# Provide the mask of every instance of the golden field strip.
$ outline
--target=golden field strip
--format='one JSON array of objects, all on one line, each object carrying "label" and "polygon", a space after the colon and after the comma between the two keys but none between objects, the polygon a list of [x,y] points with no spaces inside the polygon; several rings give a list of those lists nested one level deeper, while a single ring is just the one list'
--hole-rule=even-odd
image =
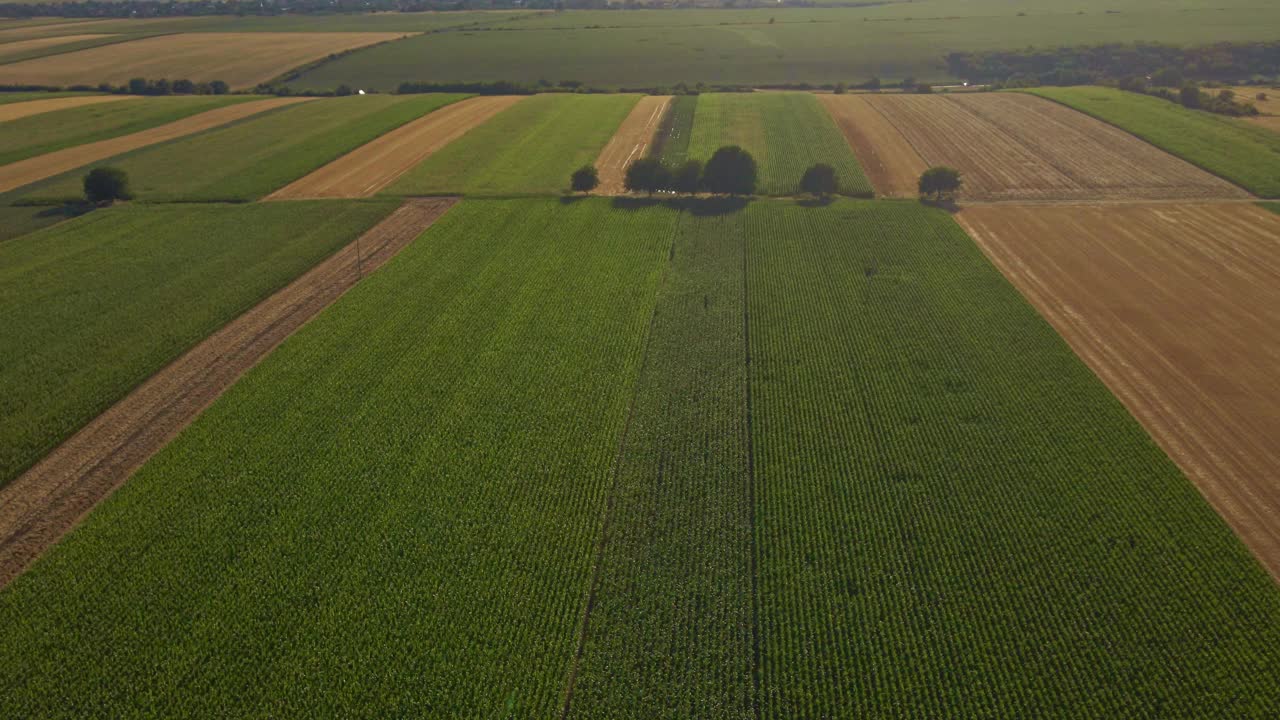
[{"label": "golden field strip", "polygon": [[957,218],[991,259],[1051,323],[1175,461],[1275,577],[1280,576],[1280,373],[1280,216],[1252,204],[1159,204],[1141,205],[971,206]]},{"label": "golden field strip", "polygon": [[[1248,193],[1121,130],[1063,106],[1038,98],[1009,93],[978,93],[949,95],[865,95],[866,101],[897,129],[928,166],[946,165],[959,169],[964,177],[963,199],[984,201],[1027,200],[1053,201],[1202,199],[1246,199]],[[885,160],[903,162],[900,173],[912,172],[917,164],[892,152]]]},{"label": "golden field strip", "polygon": [[901,133],[862,95],[821,94],[817,96],[845,135],[879,197],[908,198],[917,196],[918,179],[927,167],[926,163]]},{"label": "golden field strip", "polygon": [[83,145],[67,148],[6,165],[0,167],[0,193],[5,192],[61,174],[92,163],[147,146],[181,137],[222,125],[282,106],[311,100],[311,98],[271,98],[234,104],[201,113],[157,127],[126,135]]},{"label": "golden field strip", "polygon": [[260,83],[266,82],[291,69],[336,53],[405,37],[415,33],[395,32],[339,32],[305,33],[250,32],[246,33],[195,33],[158,36],[23,61],[0,66],[0,84],[28,84],[54,86],[103,83],[122,84],[135,77],[156,78],[184,78],[196,81],[222,80],[235,89],[251,88]]},{"label": "golden field strip", "polygon": [[111,36],[102,34],[85,34],[81,35],[67,35],[36,38],[0,44],[0,63],[9,58],[29,51],[62,45],[68,45],[87,40],[94,40]]},{"label": "golden field strip", "polygon": [[0,122],[9,121],[53,111],[130,99],[135,96],[121,95],[90,95],[86,96],[54,98],[11,103],[0,105]]},{"label": "golden field strip", "polygon": [[441,148],[521,100],[525,96],[487,96],[470,98],[441,108],[390,132],[269,195],[266,200],[333,198],[356,198],[372,196]]},{"label": "golden field strip", "polygon": [[671,104],[672,96],[646,96],[641,98],[604,148],[595,163],[599,176],[598,193],[605,195],[619,195],[625,192],[625,168],[634,160],[644,157],[647,149],[652,143],[664,116]]}]

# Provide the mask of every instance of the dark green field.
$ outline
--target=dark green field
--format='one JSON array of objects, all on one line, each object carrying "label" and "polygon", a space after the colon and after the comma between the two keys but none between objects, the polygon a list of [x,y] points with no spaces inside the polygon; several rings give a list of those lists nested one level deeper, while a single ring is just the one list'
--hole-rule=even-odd
[{"label": "dark green field", "polygon": [[[395,203],[306,203],[241,206],[204,206],[122,207],[93,213],[46,230],[0,242],[0,323],[5,329],[5,342],[0,344],[0,487],[182,352],[356,237],[393,208]],[[49,209],[0,208],[0,216],[6,223],[22,211]]]},{"label": "dark green field", "polygon": [[1268,717],[1280,710],[1280,592],[1221,520],[1103,386],[945,214],[914,203],[843,201],[819,208],[778,201],[694,203],[682,209],[642,201],[468,200],[272,354],[0,598],[0,713],[13,717],[269,715],[679,717]]}]

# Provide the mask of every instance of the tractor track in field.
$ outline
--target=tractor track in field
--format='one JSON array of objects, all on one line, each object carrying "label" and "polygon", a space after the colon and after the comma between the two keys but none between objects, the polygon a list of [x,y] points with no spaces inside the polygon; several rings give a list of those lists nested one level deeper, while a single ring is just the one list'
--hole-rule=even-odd
[{"label": "tractor track in field", "polygon": [[4,587],[81,521],[98,504],[120,486],[153,455],[161,450],[223,393],[282,342],[358,282],[366,274],[376,270],[414,240],[457,202],[456,198],[411,199],[362,236],[190,349],[72,436],[26,472],[0,490],[0,587]]}]

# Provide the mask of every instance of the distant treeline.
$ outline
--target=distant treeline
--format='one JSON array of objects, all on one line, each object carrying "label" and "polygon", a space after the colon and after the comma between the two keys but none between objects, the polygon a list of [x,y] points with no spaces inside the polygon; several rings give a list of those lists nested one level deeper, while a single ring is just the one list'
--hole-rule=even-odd
[{"label": "distant treeline", "polygon": [[1187,47],[1150,43],[1120,44],[1052,48],[949,53],[946,58],[950,74],[971,82],[998,83],[1008,87],[1043,85],[1115,84],[1128,79],[1149,77],[1162,72],[1172,72],[1187,80],[1242,80],[1257,76],[1272,77],[1280,74],[1280,42],[1222,43],[1207,46]]},{"label": "distant treeline", "polygon": [[79,84],[65,87],[59,86],[12,84],[0,84],[0,93],[9,92],[54,92],[63,91],[156,96],[169,95],[221,95],[231,93],[228,84],[220,80],[205,82],[197,82],[186,79],[159,79],[133,78],[125,84],[116,86],[109,83],[102,83],[97,85]]}]

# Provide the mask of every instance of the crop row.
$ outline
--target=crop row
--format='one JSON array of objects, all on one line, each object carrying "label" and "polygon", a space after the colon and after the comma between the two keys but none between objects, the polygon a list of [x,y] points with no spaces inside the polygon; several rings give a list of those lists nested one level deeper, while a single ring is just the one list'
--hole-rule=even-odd
[{"label": "crop row", "polygon": [[670,167],[677,167],[686,161],[698,99],[698,95],[682,95],[674,97],[661,124],[655,141],[651,148],[650,155],[657,158]]}]

